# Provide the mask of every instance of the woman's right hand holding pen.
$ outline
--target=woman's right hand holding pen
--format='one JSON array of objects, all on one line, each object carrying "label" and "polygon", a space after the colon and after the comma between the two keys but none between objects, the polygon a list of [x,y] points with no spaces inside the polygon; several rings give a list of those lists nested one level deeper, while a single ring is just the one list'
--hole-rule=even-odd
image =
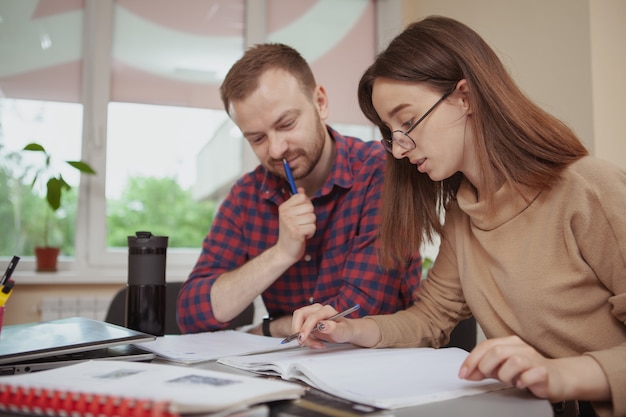
[{"label": "woman's right hand holding pen", "polygon": [[330,305],[314,304],[300,308],[294,312],[292,322],[292,331],[301,333],[298,339],[299,345],[317,349],[321,349],[325,348],[324,342],[337,343],[350,343],[364,347],[371,347],[378,343],[380,337],[380,333],[378,327],[374,321],[365,318],[357,319],[352,319],[342,318],[338,320],[327,320],[331,317],[335,316],[338,312]]},{"label": "woman's right hand holding pen", "polygon": [[337,312],[331,305],[322,305],[317,303],[300,308],[294,312],[292,320],[292,329],[294,333],[299,333],[298,342],[301,346],[305,346],[316,349],[323,349],[325,346],[323,341],[337,343],[349,342],[349,331],[341,328],[345,326],[347,319],[336,321],[325,320],[337,314]]}]

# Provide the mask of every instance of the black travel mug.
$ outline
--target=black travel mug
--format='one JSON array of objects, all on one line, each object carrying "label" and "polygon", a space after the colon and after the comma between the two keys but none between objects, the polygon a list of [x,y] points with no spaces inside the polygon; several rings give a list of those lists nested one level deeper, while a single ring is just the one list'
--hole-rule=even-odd
[{"label": "black travel mug", "polygon": [[128,277],[126,303],[126,314],[125,319],[126,327],[132,329],[157,336],[161,336],[165,334],[166,284],[166,256],[168,240],[168,236],[155,236],[150,232],[138,231],[135,236],[128,236]]}]

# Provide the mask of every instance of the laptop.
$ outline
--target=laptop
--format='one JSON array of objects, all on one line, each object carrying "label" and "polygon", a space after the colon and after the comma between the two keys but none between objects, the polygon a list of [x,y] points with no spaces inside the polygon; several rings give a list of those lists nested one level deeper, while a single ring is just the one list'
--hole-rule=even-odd
[{"label": "laptop", "polygon": [[105,360],[109,359],[139,361],[148,361],[154,358],[154,354],[132,344],[155,340],[155,336],[109,323],[81,317],[72,317],[49,321],[3,326],[0,333],[0,375],[8,375],[31,372],[63,366],[86,360]]}]

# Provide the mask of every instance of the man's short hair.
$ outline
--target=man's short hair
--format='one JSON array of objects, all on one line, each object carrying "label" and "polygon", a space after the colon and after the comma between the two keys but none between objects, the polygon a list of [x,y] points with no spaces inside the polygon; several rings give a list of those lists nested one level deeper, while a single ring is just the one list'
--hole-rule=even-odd
[{"label": "man's short hair", "polygon": [[294,48],[280,43],[266,43],[255,45],[248,49],[245,53],[231,68],[227,74],[220,88],[221,97],[226,111],[229,112],[230,102],[243,99],[257,89],[259,77],[269,69],[281,69],[296,78],[305,94],[312,93],[317,85],[309,64]]}]

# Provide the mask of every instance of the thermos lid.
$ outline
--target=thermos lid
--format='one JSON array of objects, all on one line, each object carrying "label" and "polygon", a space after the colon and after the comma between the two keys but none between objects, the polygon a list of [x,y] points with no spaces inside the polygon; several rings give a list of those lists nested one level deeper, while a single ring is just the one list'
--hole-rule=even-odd
[{"label": "thermos lid", "polygon": [[166,264],[167,236],[154,236],[151,232],[136,232],[136,236],[128,236],[128,261],[128,285],[165,285]]},{"label": "thermos lid", "polygon": [[[151,252],[150,249],[162,249],[167,248],[168,242],[168,236],[154,236],[151,232],[147,231],[137,231],[135,236],[128,236],[128,245],[130,249],[140,249],[145,250],[149,253]],[[134,253],[136,251],[130,251]],[[162,251],[156,251],[159,253]]]}]

